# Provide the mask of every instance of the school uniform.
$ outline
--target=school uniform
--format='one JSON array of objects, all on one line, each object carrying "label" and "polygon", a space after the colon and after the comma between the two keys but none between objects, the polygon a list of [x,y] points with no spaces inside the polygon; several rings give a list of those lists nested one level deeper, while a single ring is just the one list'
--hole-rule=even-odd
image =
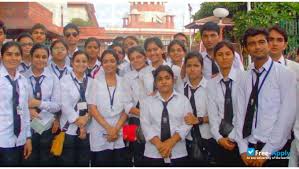
[{"label": "school uniform", "polygon": [[48,70],[49,68],[50,72],[54,74],[59,80],[65,75],[69,74],[72,70],[72,68],[65,63],[64,67],[62,69],[57,66],[53,61],[51,61],[47,68]]},{"label": "school uniform", "polygon": [[71,61],[74,53],[78,51],[79,49],[77,46],[73,53],[70,53],[68,50],[68,54],[65,60],[66,65],[70,67],[71,67]]},{"label": "school uniform", "polygon": [[[34,75],[31,68],[23,74],[27,79],[30,85],[29,90],[29,99],[36,99],[41,100],[40,106],[36,108],[37,112],[39,113],[39,117],[44,121],[50,121],[54,119],[54,114],[59,111],[61,107],[60,102],[60,88],[58,79],[51,74],[48,69],[44,69],[41,75],[38,77]],[[32,142],[33,150],[30,158],[24,161],[24,165],[29,166],[49,166],[53,165],[54,161],[53,162],[53,157],[50,153],[51,144],[54,136],[51,131],[51,124],[41,135],[32,129]]]},{"label": "school uniform", "polygon": [[28,107],[28,99],[29,95],[28,90],[28,82],[24,76],[17,71],[15,77],[11,78],[6,70],[5,66],[0,66],[0,94],[1,98],[0,107],[0,118],[1,122],[0,129],[0,166],[20,166],[23,158],[23,154],[24,146],[26,139],[31,137],[30,124],[30,115]]},{"label": "school uniform", "polygon": [[90,68],[87,68],[86,72],[87,76],[92,77],[90,78],[95,78],[95,76],[98,72],[99,74],[99,71],[103,71],[103,69],[100,61],[96,60],[95,65]]},{"label": "school uniform", "polygon": [[[146,66],[139,71],[134,70],[127,73],[124,78],[125,90],[128,94],[131,101],[130,102],[132,108],[135,107],[139,109],[140,109],[140,103],[146,96],[147,98],[147,93],[144,84],[144,75],[151,72],[149,66]],[[136,142],[129,143],[130,159],[134,158],[134,166],[140,166],[142,163],[142,159],[144,151],[144,147],[145,145],[146,144],[135,141]],[[134,115],[130,113],[129,115],[128,124],[134,124],[140,127],[140,123],[139,116]]]},{"label": "school uniform", "polygon": [[[174,91],[167,102],[162,98],[159,92],[152,96],[147,97],[141,104],[141,108],[140,119],[142,130],[146,141],[144,155],[144,166],[185,166],[186,164],[188,154],[186,148],[186,144],[185,139],[189,132],[192,127],[184,122],[184,118],[188,112],[192,112],[192,109],[189,100],[183,95]],[[176,133],[178,133],[181,139],[180,141],[176,143],[172,150],[171,155],[168,159],[163,159],[156,147],[149,141],[156,136],[162,141],[166,140]]]},{"label": "school uniform", "polygon": [[[250,64],[250,69],[244,73],[241,81],[240,82],[240,88],[237,99],[238,103],[238,110],[236,116],[236,140],[238,144],[240,153],[247,152],[247,148],[254,148],[263,152],[273,153],[277,151],[284,151],[289,149],[290,143],[289,139],[296,115],[296,81],[295,74],[280,64],[275,62],[270,57],[265,64],[259,70],[255,70],[254,65]],[[287,166],[287,160],[267,160],[264,166]]]},{"label": "school uniform", "polygon": [[21,63],[18,68],[18,71],[23,74],[24,73],[28,70],[30,69],[31,65],[32,64],[26,64],[25,62],[21,62]]},{"label": "school uniform", "polygon": [[[115,126],[120,118],[123,111],[128,114],[128,113],[131,108],[129,104],[130,101],[126,91],[124,89],[123,79],[117,75],[117,82],[116,86],[109,87],[106,82],[104,75],[101,80],[94,80],[92,86],[88,89],[90,93],[94,93],[88,97],[87,100],[88,104],[96,105],[99,112],[111,126]],[[117,140],[113,142],[109,142],[106,138],[107,133],[105,129],[93,118],[92,119],[90,125],[90,138],[89,136],[90,143],[90,149],[92,153],[91,166],[128,166],[127,151],[124,142],[123,138],[122,129],[119,131]]]},{"label": "school uniform", "polygon": [[121,77],[124,77],[126,73],[127,73],[133,70],[131,66],[130,62],[125,59],[124,58],[123,62],[118,65],[119,73],[117,74]]},{"label": "school uniform", "polygon": [[[215,74],[219,73],[219,67],[214,59],[213,60],[211,56],[209,56],[207,52],[201,52],[201,54],[203,58],[203,73],[204,77],[208,80],[212,78]],[[232,67],[236,69],[241,70],[243,71],[244,69],[243,63],[242,63],[240,55],[236,52],[233,54],[235,55]]]},{"label": "school uniform", "polygon": [[[88,135],[87,133],[87,138],[83,139],[78,138],[79,130],[78,126],[74,123],[79,116],[87,115],[88,112],[86,99],[88,95],[87,89],[92,82],[92,78],[88,77],[85,75],[82,82],[76,78],[74,72],[72,72],[61,79],[61,86],[62,114],[60,120],[60,125],[63,131],[65,129],[65,140],[62,154],[60,158],[61,165],[66,166],[89,166],[90,156],[90,148]],[[85,128],[89,134],[88,127],[88,123]]]},{"label": "school uniform", "polygon": [[[235,128],[234,128],[236,121],[237,102],[237,98],[239,87],[239,80],[242,72],[232,67],[226,80],[220,72],[215,78],[209,80],[208,85],[208,102],[208,108],[210,128],[211,132],[216,144],[216,146],[214,154],[217,166],[242,166],[241,160],[239,154],[238,148],[235,137]],[[218,142],[222,138],[228,138],[237,145],[233,151],[229,151],[223,148]],[[225,125],[225,123],[230,125],[231,128],[229,129],[230,131],[223,132],[225,127],[227,131],[229,127]]]}]

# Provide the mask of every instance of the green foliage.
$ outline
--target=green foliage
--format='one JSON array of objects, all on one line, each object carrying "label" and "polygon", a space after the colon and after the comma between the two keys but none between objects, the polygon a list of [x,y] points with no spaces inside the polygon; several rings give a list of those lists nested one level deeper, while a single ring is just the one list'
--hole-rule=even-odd
[{"label": "green foliage", "polygon": [[93,24],[90,20],[86,21],[80,18],[73,18],[72,20],[71,18],[71,23],[73,23],[79,26],[93,26]]}]

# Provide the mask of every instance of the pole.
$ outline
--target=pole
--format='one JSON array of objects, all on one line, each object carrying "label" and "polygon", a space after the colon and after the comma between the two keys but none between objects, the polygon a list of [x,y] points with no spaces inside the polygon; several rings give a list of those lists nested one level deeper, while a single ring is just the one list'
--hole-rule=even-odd
[{"label": "pole", "polygon": [[[189,29],[189,49],[191,50],[192,43],[193,39],[192,41],[192,36],[191,29]],[[189,11],[190,23],[192,23],[192,8],[190,3],[188,3]]]}]

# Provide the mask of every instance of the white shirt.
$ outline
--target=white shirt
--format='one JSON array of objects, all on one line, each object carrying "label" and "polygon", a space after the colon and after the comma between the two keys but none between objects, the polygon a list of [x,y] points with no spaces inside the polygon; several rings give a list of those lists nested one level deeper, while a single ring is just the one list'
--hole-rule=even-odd
[{"label": "white shirt", "polygon": [[73,69],[69,66],[66,65],[68,64],[65,64],[63,69],[61,69],[52,61],[51,61],[47,68],[48,70],[49,68],[50,72],[54,74],[58,79],[60,75],[59,69],[60,70],[64,70],[64,72],[61,78],[65,75],[69,74],[72,70]]},{"label": "white shirt", "polygon": [[[44,69],[43,73],[40,75],[45,77],[42,79],[41,77],[40,83],[42,80],[41,87],[41,93],[42,97],[40,106],[38,107],[41,111],[40,114],[48,113],[52,114],[51,116],[47,116],[49,121],[51,117],[52,118],[54,118],[54,113],[60,111],[61,107],[60,102],[61,104],[60,95],[60,86],[59,81],[48,69]],[[34,87],[35,89],[36,82],[34,78],[34,75],[31,68],[29,70],[24,73],[24,75],[27,79],[30,87],[29,88],[29,97],[30,99],[34,98],[33,89]]]},{"label": "white shirt", "polygon": [[[203,117],[208,116],[207,101],[207,80],[203,77],[199,84],[196,86],[194,87],[198,88],[194,94],[196,110],[197,110],[197,117]],[[210,126],[208,123],[204,123],[201,125],[199,125],[199,128],[202,138],[206,139],[210,139],[212,136],[210,130]],[[185,87],[188,87],[188,97],[190,101],[191,96],[191,92],[190,87],[192,87],[192,86],[188,78],[187,81],[183,86],[182,86],[180,91],[178,91],[182,94],[184,94]],[[190,131],[188,135],[185,139],[192,140],[191,132]],[[194,111],[190,112],[193,113],[193,112]]]},{"label": "white shirt", "polygon": [[8,79],[5,76],[9,75],[5,67],[6,66],[0,66],[0,99],[1,97],[0,106],[0,119],[1,123],[0,128],[0,148],[10,148],[24,145],[26,141],[26,138],[31,136],[30,125],[30,115],[28,107],[28,94],[29,96],[28,89],[29,87],[27,79],[17,71],[14,80],[18,79],[19,93],[19,105],[21,108],[20,114],[21,122],[21,131],[18,137],[15,136],[14,132],[13,117],[12,86]]},{"label": "white shirt", "polygon": [[94,78],[98,72],[99,73],[101,71],[103,71],[103,69],[100,61],[96,60],[95,64],[92,68],[91,72],[90,73],[91,77]]},{"label": "white shirt", "polygon": [[[131,108],[129,105],[130,101],[126,91],[124,89],[123,82],[122,78],[117,76],[117,82],[115,94],[112,108],[111,110],[110,103],[110,99],[109,92],[107,88],[107,84],[105,78],[101,80],[94,80],[87,92],[92,93],[87,99],[88,104],[96,105],[99,112],[111,126],[115,126],[120,118],[123,110],[128,114],[128,113]],[[118,139],[114,142],[108,142],[105,137],[106,131],[93,117],[90,125],[90,143],[91,151],[96,152],[111,149],[109,150],[118,149],[125,147],[122,134],[122,130],[119,131],[119,135]],[[116,87],[109,87],[111,98]]]},{"label": "white shirt", "polygon": [[[148,96],[147,90],[146,90],[144,82],[145,76],[146,74],[151,73],[149,66],[147,66],[138,71],[134,70],[127,73],[124,77],[124,84],[125,90],[128,94],[130,98],[131,102],[131,106],[134,107],[142,100],[146,97]],[[132,115],[130,114],[130,116],[134,116]],[[134,117],[136,117],[135,115]]]},{"label": "white shirt", "polygon": [[132,71],[131,65],[129,61],[128,63],[128,61],[124,59],[124,61],[120,64],[118,66],[119,72],[119,76],[124,77],[125,74],[131,71]]},{"label": "white shirt", "polygon": [[[256,75],[253,71],[254,67],[253,63],[250,65],[250,69],[244,73],[240,81],[240,88],[237,99],[238,105],[238,110],[236,113],[236,138],[239,148],[240,153],[247,152],[248,142],[255,144],[259,141],[265,143],[266,143],[262,150],[264,152],[272,153],[281,149],[287,141],[294,123],[296,112],[296,82],[295,75],[281,64],[274,62],[272,68],[261,89],[258,96],[258,108],[257,125],[255,129],[256,113],[255,111],[252,127],[251,135],[243,139],[243,135],[242,133],[247,106],[253,86],[252,87],[252,78],[254,86],[256,79]],[[268,60],[259,71],[260,73],[263,69],[267,70],[260,76],[260,86],[267,72],[269,71],[272,60],[269,56]]]},{"label": "white shirt", "polygon": [[65,62],[67,66],[71,67],[71,60],[73,56],[74,53],[79,50],[77,46],[73,53],[69,53],[69,52],[68,50],[68,54],[66,58],[65,57]]},{"label": "white shirt", "polygon": [[[214,139],[218,142],[219,138],[220,139],[224,137],[219,133],[219,129],[221,122],[222,118],[223,120],[224,118],[225,94],[226,88],[225,84],[222,81],[223,77],[221,73],[219,73],[216,77],[209,80],[208,83],[207,87],[208,95],[208,106],[209,120],[211,128],[210,129]],[[231,68],[231,70],[228,76],[228,78],[232,80],[231,87],[231,91],[233,110],[233,117],[232,122],[233,126],[235,126],[236,120],[235,113],[236,115],[237,107],[237,98],[238,94],[240,77],[242,72],[233,68]],[[229,139],[234,140],[235,140],[235,127],[230,133],[228,136]]]},{"label": "white shirt", "polygon": [[[212,78],[212,62],[210,58],[212,57],[208,56],[207,52],[201,52],[201,54],[203,58],[203,62],[204,64],[203,69],[203,73],[204,77],[208,80]],[[233,63],[233,68],[244,71],[244,67],[242,62],[240,58],[240,55],[236,52],[233,54],[235,55]],[[217,66],[219,70],[219,65],[218,67],[216,60],[215,63]]]},{"label": "white shirt", "polygon": [[[73,71],[71,73],[63,77],[60,82],[61,82],[61,90],[62,114],[60,120],[60,125],[62,129],[65,125],[67,121],[68,121],[70,125],[69,126],[66,132],[67,134],[72,135],[77,135],[76,130],[77,132],[78,126],[74,123],[79,116],[79,109],[75,112],[75,107],[80,99],[80,94],[78,89],[80,89],[79,85],[72,79],[71,75],[72,74],[73,78],[76,78],[79,82],[83,82],[79,80],[78,80],[75,75]],[[87,90],[93,82],[93,78],[88,77],[88,80],[86,89],[85,93],[86,99],[88,96],[88,90]],[[85,129],[88,129],[88,125],[87,128]],[[87,76],[83,77],[86,78],[86,77]]]},{"label": "white shirt", "polygon": [[18,66],[18,71],[23,74],[24,73],[28,70],[30,69],[31,65],[30,63],[29,65],[24,62],[20,62],[22,63]]},{"label": "white shirt", "polygon": [[[162,101],[165,101],[157,91],[157,95],[147,97],[140,105],[141,105],[140,121],[142,129],[146,142],[145,147],[144,156],[151,158],[162,158],[162,157],[156,147],[149,141],[156,136],[160,138],[161,132],[161,120],[163,108],[163,104]],[[177,132],[180,136],[181,140],[175,144],[172,150],[171,155],[172,153],[171,159],[181,158],[187,156],[187,152],[185,142],[185,138],[189,132],[192,126],[185,123],[184,118],[187,114],[187,113],[191,112],[192,114],[192,109],[189,100],[185,96],[174,91],[170,98],[173,97],[167,104],[167,109],[169,113],[169,119],[171,135],[173,136]]]}]

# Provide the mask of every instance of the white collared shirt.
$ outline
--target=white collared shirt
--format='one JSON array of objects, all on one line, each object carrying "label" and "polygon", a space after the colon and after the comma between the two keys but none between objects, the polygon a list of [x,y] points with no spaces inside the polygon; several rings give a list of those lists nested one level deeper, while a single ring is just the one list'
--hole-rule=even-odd
[{"label": "white collared shirt", "polygon": [[[253,70],[255,65],[251,64],[248,71],[244,72],[240,81],[240,89],[237,96],[238,110],[236,113],[236,124],[235,128],[236,132],[236,140],[238,144],[240,153],[247,152],[248,142],[255,144],[259,141],[265,143],[266,143],[262,150],[264,152],[272,153],[281,149],[287,141],[290,135],[294,122],[296,114],[296,85],[295,74],[279,63],[273,62],[273,66],[260,91],[258,97],[258,114],[256,118],[256,112],[255,111],[252,127],[251,135],[243,139],[243,135],[242,132],[248,103],[253,86],[256,80],[256,75]],[[259,88],[266,74],[271,67],[272,59],[269,57],[268,61],[257,71],[261,72],[263,68],[265,70],[260,78],[259,84]],[[256,126],[254,125],[257,118]]]},{"label": "white collared shirt", "polygon": [[124,61],[120,64],[118,66],[119,71],[119,75],[120,77],[124,77],[126,73],[130,72],[131,71],[132,71],[131,65],[129,61],[128,63],[128,61],[124,59]]},{"label": "white collared shirt", "polygon": [[68,50],[68,54],[66,58],[65,57],[65,62],[67,66],[71,67],[71,60],[73,56],[74,53],[79,50],[77,46],[73,53],[69,53],[69,52]]},{"label": "white collared shirt", "polygon": [[26,138],[31,136],[30,125],[30,115],[28,107],[28,99],[29,91],[28,93],[29,85],[27,79],[17,71],[14,80],[18,79],[19,95],[19,105],[22,110],[20,111],[21,125],[21,131],[18,137],[15,136],[14,132],[13,117],[12,86],[8,79],[4,76],[9,75],[5,67],[6,66],[0,66],[0,95],[1,99],[0,104],[0,119],[1,123],[0,128],[0,148],[10,148],[24,145],[26,141]]},{"label": "white collared shirt", "polygon": [[137,104],[139,102],[148,96],[148,94],[144,83],[145,75],[152,72],[151,71],[149,67],[150,66],[146,66],[139,71],[134,70],[129,72],[126,75],[125,73],[124,80],[125,90],[128,94],[130,98],[132,107],[135,107]]},{"label": "white collared shirt", "polygon": [[[20,62],[22,63],[18,66],[18,70],[22,75],[24,73],[31,68],[31,64],[29,64],[29,65],[24,62]],[[28,67],[30,68],[27,68]]]},{"label": "white collared shirt", "polygon": [[[156,136],[160,138],[161,132],[161,120],[163,108],[163,104],[162,101],[165,101],[157,91],[156,95],[147,97],[141,104],[140,122],[142,129],[146,142],[145,147],[144,156],[151,158],[162,158],[162,157],[156,147],[149,141]],[[172,150],[171,155],[172,153],[171,159],[181,158],[187,156],[187,152],[185,143],[185,139],[189,132],[192,126],[185,123],[184,118],[190,111],[192,114],[192,109],[189,100],[185,96],[174,91],[171,97],[174,97],[167,103],[167,109],[169,113],[169,119],[171,135],[173,136],[176,132],[180,135],[181,139],[180,141],[176,143]]]},{"label": "white collared shirt", "polygon": [[[225,95],[226,87],[224,83],[222,81],[223,77],[221,73],[221,71],[216,77],[209,80],[207,85],[208,97],[208,106],[209,120],[211,128],[210,128],[214,139],[218,142],[219,138],[220,139],[224,137],[219,133],[219,129],[221,121],[224,117]],[[236,115],[237,107],[237,96],[238,94],[240,77],[242,72],[233,68],[231,68],[231,70],[228,76],[228,78],[232,80],[231,87],[231,91],[233,110],[233,115],[232,124],[235,126],[236,120],[235,113]],[[235,128],[229,133],[228,137],[229,139],[234,140],[235,140]]]},{"label": "white collared shirt", "polygon": [[[197,117],[203,117],[208,116],[207,103],[207,80],[203,77],[199,84],[195,87],[198,88],[194,94],[195,104],[196,105]],[[212,136],[210,130],[210,126],[208,123],[204,123],[201,125],[199,125],[199,128],[202,138],[206,139],[210,139]],[[191,92],[190,87],[192,86],[188,78],[187,77],[187,82],[182,86],[180,91],[177,92],[181,92],[179,93],[184,94],[185,88],[186,86],[188,89],[188,97],[189,101],[191,97]],[[185,139],[192,140],[191,132],[190,131],[188,135]]]},{"label": "white collared shirt", "polygon": [[[212,57],[208,56],[207,52],[201,52],[201,56],[202,54],[204,64],[203,69],[203,73],[204,77],[208,80],[212,78],[212,62],[210,58]],[[236,52],[233,54],[235,55],[233,63],[233,66],[231,66],[235,69],[244,71],[244,67],[239,54]],[[215,63],[217,66],[219,70],[219,65],[218,67],[216,60]]]},{"label": "white collared shirt", "polygon": [[47,68],[47,70],[48,68],[50,72],[54,74],[53,75],[57,77],[58,79],[60,75],[60,74],[59,70],[63,70],[66,69],[63,74],[61,78],[66,75],[70,73],[71,71],[72,73],[72,69],[69,65],[68,67],[67,64],[65,64],[63,69],[61,69],[52,61],[51,61]]},{"label": "white collared shirt", "polygon": [[[40,106],[38,107],[41,111],[41,113],[49,113],[53,115],[51,116],[47,116],[53,118],[55,113],[61,110],[60,89],[60,84],[58,78],[54,77],[54,76],[48,69],[44,69],[43,73],[40,75],[44,76],[43,80],[41,84],[41,93],[42,97]],[[33,89],[34,87],[35,89],[36,82],[34,79],[34,75],[31,68],[26,72],[25,71],[24,75],[27,79],[30,87],[29,88],[29,99],[30,99],[34,98]]]},{"label": "white collared shirt", "polygon": [[101,72],[101,75],[104,71],[100,61],[98,60],[96,60],[95,64],[92,68],[91,72],[90,73],[92,78],[95,78],[96,75]]},{"label": "white collared shirt", "polygon": [[[92,93],[87,99],[88,104],[95,105],[100,113],[111,126],[115,126],[120,118],[124,109],[128,115],[130,108],[131,110],[130,101],[127,93],[124,89],[123,79],[117,75],[117,81],[113,104],[112,109],[111,109],[109,92],[107,88],[107,84],[105,78],[101,80],[94,80],[90,87],[88,90],[89,93]],[[106,138],[105,134],[107,134],[106,130],[93,118],[92,118],[90,126],[90,143],[91,151],[95,152],[109,149],[111,150],[115,149],[119,149],[125,147],[122,134],[122,130],[119,131],[119,135],[118,139],[114,142],[108,142]],[[110,93],[112,98],[115,87],[109,87]]]},{"label": "white collared shirt", "polygon": [[[77,135],[76,130],[77,132],[78,126],[74,123],[79,116],[79,108],[78,111],[75,111],[75,107],[80,99],[80,94],[78,88],[80,89],[80,88],[72,78],[71,75],[75,78],[80,82],[76,77],[73,71],[71,73],[63,77],[60,82],[61,82],[61,98],[62,106],[61,111],[62,109],[62,114],[60,120],[60,125],[62,129],[65,125],[67,121],[68,121],[70,125],[69,126],[66,132],[67,134],[72,135]],[[87,89],[91,87],[90,86],[93,82],[93,78],[88,77],[88,80],[86,90],[85,92],[86,100],[89,94]],[[85,129],[88,129],[88,125],[87,128]],[[86,78],[86,77],[87,76],[83,77]]]}]

